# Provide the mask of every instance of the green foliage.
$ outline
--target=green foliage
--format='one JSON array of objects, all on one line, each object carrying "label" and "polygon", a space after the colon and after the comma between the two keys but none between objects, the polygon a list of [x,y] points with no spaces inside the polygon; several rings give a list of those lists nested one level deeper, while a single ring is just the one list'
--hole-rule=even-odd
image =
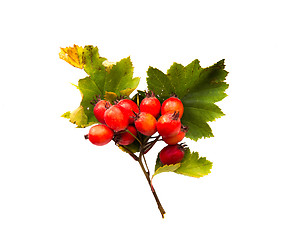
[{"label": "green foliage", "polygon": [[191,154],[190,149],[186,150],[185,155],[182,161],[181,162],[181,166],[175,172],[179,174],[182,174],[187,176],[199,178],[209,174],[211,171],[212,166],[212,162],[208,161],[205,157],[199,157],[199,156],[198,152],[192,152]]},{"label": "green foliage", "polygon": [[207,160],[203,157],[199,157],[199,155],[196,151],[191,153],[189,149],[187,149],[186,148],[184,157],[180,163],[172,165],[163,165],[160,160],[158,156],[157,158],[155,168],[155,172],[152,177],[156,176],[158,174],[164,172],[173,172],[187,176],[198,178],[202,177],[209,174],[211,171],[212,166],[212,162],[211,162]]},{"label": "green foliage", "polygon": [[99,56],[98,49],[97,47],[89,46],[85,46],[84,49],[78,48],[78,56],[84,70],[89,76],[79,80],[77,86],[81,93],[82,99],[79,107],[69,114],[64,114],[63,117],[69,118],[71,122],[75,124],[79,127],[86,127],[95,123],[98,123],[93,113],[94,105],[90,102],[98,96],[102,99],[106,98],[108,100],[113,101],[119,96],[128,96],[135,90],[139,83],[140,78],[133,78],[133,67],[130,58],[131,57],[125,58],[114,64],[104,64],[108,60]]},{"label": "green foliage", "polygon": [[207,122],[213,121],[217,118],[225,115],[215,103],[227,96],[225,92],[228,86],[228,84],[224,82],[227,73],[224,69],[224,60],[222,60],[208,68],[202,68],[200,65],[198,60],[195,60],[185,67],[183,65],[175,63],[169,69],[166,74],[155,68],[150,67],[147,72],[148,76],[147,81],[148,89],[153,91],[162,102],[174,94],[180,98],[184,106],[184,113],[181,120],[183,124],[189,127],[186,137],[196,141],[203,137],[212,137],[213,135],[212,131]]}]

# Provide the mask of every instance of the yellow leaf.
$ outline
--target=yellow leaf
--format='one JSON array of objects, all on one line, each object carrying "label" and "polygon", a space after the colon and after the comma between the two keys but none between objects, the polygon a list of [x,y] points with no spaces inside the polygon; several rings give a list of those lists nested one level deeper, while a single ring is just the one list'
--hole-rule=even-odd
[{"label": "yellow leaf", "polygon": [[117,95],[117,94],[113,92],[109,92],[105,91],[104,99],[112,103],[112,102],[116,100],[118,96]]},{"label": "yellow leaf", "polygon": [[134,88],[128,88],[120,91],[120,95],[124,96],[128,96],[136,89]]},{"label": "yellow leaf", "polygon": [[61,48],[61,50],[59,54],[60,59],[62,59],[64,60],[73,66],[78,68],[82,69],[84,64],[82,62],[82,57],[83,47],[80,47],[76,45],[75,45],[72,47]]}]

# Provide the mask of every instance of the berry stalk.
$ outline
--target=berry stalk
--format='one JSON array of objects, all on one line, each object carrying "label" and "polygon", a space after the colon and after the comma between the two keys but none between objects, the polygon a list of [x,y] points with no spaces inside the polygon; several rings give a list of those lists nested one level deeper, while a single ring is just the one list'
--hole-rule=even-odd
[{"label": "berry stalk", "polygon": [[147,143],[144,148],[144,154],[145,154],[155,145],[158,140],[159,142],[160,135],[159,135],[154,139],[156,140]]}]

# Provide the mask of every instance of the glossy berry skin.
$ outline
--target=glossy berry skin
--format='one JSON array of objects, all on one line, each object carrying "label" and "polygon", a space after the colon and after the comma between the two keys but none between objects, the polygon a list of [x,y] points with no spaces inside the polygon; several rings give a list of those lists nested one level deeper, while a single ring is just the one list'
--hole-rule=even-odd
[{"label": "glossy berry skin", "polygon": [[108,126],[101,124],[97,124],[99,125],[92,126],[89,131],[88,135],[85,136],[86,139],[90,139],[88,140],[93,144],[98,146],[102,146],[105,145],[111,141],[114,135],[114,132]]},{"label": "glossy berry skin", "polygon": [[104,116],[105,123],[112,129],[116,132],[124,130],[128,127],[129,123],[129,119],[127,113],[126,115],[126,110],[122,108],[123,107],[116,105],[114,105],[105,111]]},{"label": "glossy berry skin", "polygon": [[93,110],[93,112],[97,120],[102,123],[105,123],[104,118],[104,114],[106,110],[110,107],[111,107],[111,105],[109,101],[104,100],[100,100],[95,106]]},{"label": "glossy berry skin", "polygon": [[184,156],[184,150],[180,145],[176,144],[177,145],[169,145],[165,147],[160,151],[159,156],[161,162],[165,165],[175,164],[181,162]]},{"label": "glossy berry skin", "polygon": [[136,118],[135,122],[135,126],[137,130],[138,131],[144,135],[149,136],[153,135],[157,131],[156,124],[156,120],[154,116],[150,114],[145,112],[141,112]]},{"label": "glossy berry skin", "polygon": [[126,108],[126,114],[128,115],[129,123],[130,124],[132,124],[134,122],[134,118],[133,117],[135,116],[134,112],[137,113],[139,113],[139,109],[136,103],[129,99],[123,99],[121,100],[116,104],[124,108],[125,110]]},{"label": "glossy berry skin", "polygon": [[141,112],[145,112],[149,113],[155,117],[156,119],[159,116],[161,107],[160,101],[155,97],[154,96],[152,97],[147,97],[142,100],[140,104],[140,110]]},{"label": "glossy berry skin", "polygon": [[181,130],[177,135],[170,137],[164,137],[162,138],[165,143],[169,145],[174,145],[178,143],[184,139],[185,135],[185,131],[183,131]]},{"label": "glossy berry skin", "polygon": [[161,107],[161,114],[163,115],[167,113],[170,113],[179,112],[179,118],[181,118],[183,114],[184,110],[183,104],[182,104],[181,100],[176,97],[171,97],[167,99],[163,102],[163,103]]},{"label": "glossy berry skin", "polygon": [[[129,132],[126,132],[120,133],[118,137],[118,144],[123,145],[129,145],[134,142],[135,138],[136,137],[133,137],[136,136],[137,136],[137,131],[135,127],[130,125],[130,126],[127,127],[127,129]],[[130,131],[134,136],[129,133]]]},{"label": "glossy berry skin", "polygon": [[179,118],[177,117],[175,113],[174,114],[170,113],[168,113],[163,115],[162,115],[157,122],[156,127],[157,125],[157,130],[158,132],[163,138],[176,136],[180,131],[181,127],[181,123]]}]

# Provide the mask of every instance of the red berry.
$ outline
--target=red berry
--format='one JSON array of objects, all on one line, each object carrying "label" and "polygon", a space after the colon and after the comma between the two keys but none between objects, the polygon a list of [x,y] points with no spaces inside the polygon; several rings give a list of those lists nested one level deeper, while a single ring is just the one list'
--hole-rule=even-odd
[{"label": "red berry", "polygon": [[156,127],[156,120],[153,115],[150,114],[145,112],[142,112],[136,117],[135,122],[135,126],[138,131],[144,135],[149,136],[153,135],[157,130]]},{"label": "red berry", "polygon": [[177,135],[170,137],[164,137],[162,138],[164,142],[168,144],[169,145],[174,145],[178,143],[184,139],[186,131],[183,131],[181,128],[181,130]]},{"label": "red berry", "polygon": [[150,95],[151,94],[147,94],[147,97],[142,100],[140,104],[140,110],[141,112],[145,112],[149,113],[155,117],[156,119],[159,116],[161,107],[160,101],[155,97],[153,93]]},{"label": "red berry", "polygon": [[175,113],[177,112],[173,113],[168,113],[164,115],[161,116],[157,122],[157,130],[162,137],[171,137],[177,135],[180,131],[181,127],[181,123],[179,117],[179,113]]},{"label": "red berry", "polygon": [[114,105],[105,111],[104,116],[105,123],[112,129],[116,132],[126,129],[129,124],[129,121],[128,116],[125,109],[118,105]]},{"label": "red berry", "polygon": [[179,112],[179,118],[181,118],[183,114],[184,110],[183,104],[182,104],[181,100],[176,97],[171,97],[167,99],[163,102],[163,103],[161,107],[161,114],[163,115],[167,113],[170,113]]},{"label": "red berry", "polygon": [[111,107],[111,105],[109,101],[104,100],[100,100],[95,106],[93,110],[95,116],[98,121],[102,123],[105,123],[104,118],[104,114],[106,110],[110,107]]},{"label": "red berry", "polygon": [[[135,127],[130,125],[127,129],[129,132],[126,131],[118,134],[116,137],[117,143],[121,145],[129,145],[134,142],[135,138],[136,137],[133,137],[137,135],[137,131]],[[132,133],[133,135],[129,134]]]},{"label": "red berry", "polygon": [[122,107],[127,110],[126,113],[128,116],[129,122],[131,125],[134,121],[134,119],[133,117],[135,116],[134,112],[137,113],[139,113],[139,109],[136,103],[129,99],[123,99],[121,100],[116,104]]},{"label": "red berry", "polygon": [[169,145],[165,147],[160,151],[159,156],[161,162],[165,165],[175,164],[181,162],[182,158],[183,160],[184,154],[185,152],[183,147],[177,144],[175,145]]},{"label": "red berry", "polygon": [[93,126],[92,126],[89,131],[88,135],[85,135],[85,138],[88,139],[93,144],[100,146],[106,145],[108,143],[112,140],[114,133],[108,126],[101,124]]}]

